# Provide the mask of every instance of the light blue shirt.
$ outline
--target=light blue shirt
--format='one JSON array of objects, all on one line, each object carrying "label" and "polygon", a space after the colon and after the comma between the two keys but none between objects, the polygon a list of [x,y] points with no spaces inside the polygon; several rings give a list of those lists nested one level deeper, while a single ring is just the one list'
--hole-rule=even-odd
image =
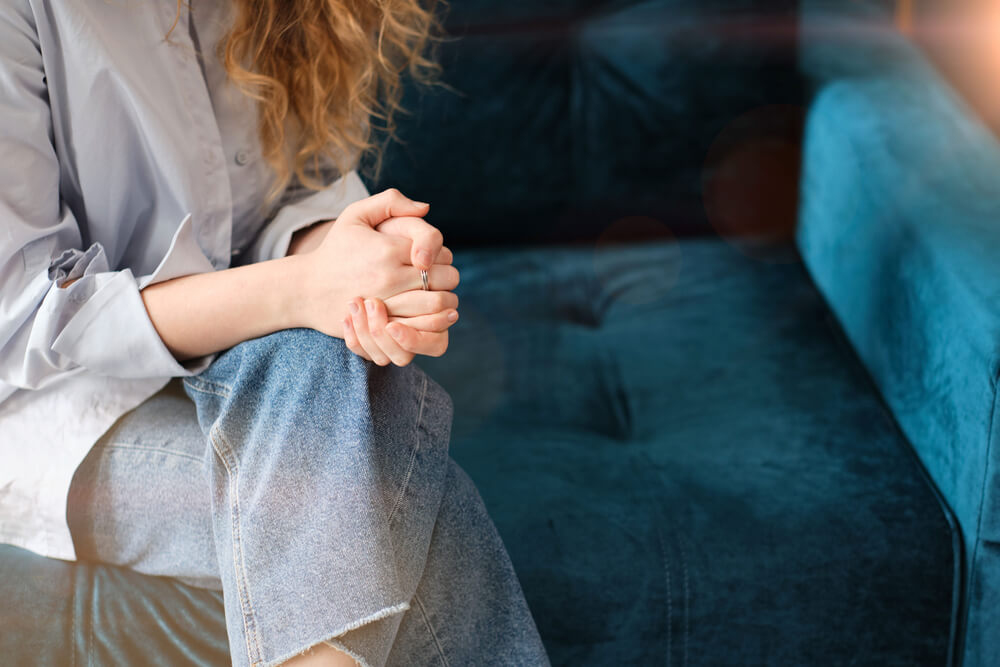
[{"label": "light blue shirt", "polygon": [[[226,79],[213,47],[224,29],[228,4],[214,0],[195,0],[194,31],[186,5],[168,43],[163,39],[175,20],[176,0],[125,2],[102,0],[8,0],[0,6],[0,476],[0,539],[55,557],[74,559],[65,516],[65,496],[73,471],[96,439],[121,415],[162,387],[170,377],[195,374],[213,360],[211,356],[181,365],[170,354],[152,326],[139,294],[142,287],[178,276],[227,268],[235,261],[254,262],[284,256],[293,231],[340,214],[347,205],[370,194],[354,170],[318,193],[291,187],[275,207],[262,208],[269,172],[260,158],[254,108]],[[204,71],[192,35],[202,43]]]}]

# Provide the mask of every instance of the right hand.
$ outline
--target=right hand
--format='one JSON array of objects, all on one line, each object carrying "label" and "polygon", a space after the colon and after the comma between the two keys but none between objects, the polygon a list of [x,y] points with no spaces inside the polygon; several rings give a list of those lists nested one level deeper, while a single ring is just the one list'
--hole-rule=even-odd
[{"label": "right hand", "polygon": [[[343,319],[351,315],[347,304],[357,297],[374,297],[383,301],[392,315],[403,318],[419,317],[458,307],[458,297],[452,291],[459,283],[458,270],[450,264],[451,252],[443,246],[442,233],[419,217],[427,213],[428,205],[412,201],[393,187],[377,194],[351,204],[337,217],[316,249],[298,256],[304,264],[306,280],[301,293],[302,324],[332,336],[344,338]],[[428,271],[431,291],[422,290],[418,265],[428,266],[425,262],[427,255],[439,263],[430,264]],[[375,227],[390,220],[394,233],[376,231]]]}]

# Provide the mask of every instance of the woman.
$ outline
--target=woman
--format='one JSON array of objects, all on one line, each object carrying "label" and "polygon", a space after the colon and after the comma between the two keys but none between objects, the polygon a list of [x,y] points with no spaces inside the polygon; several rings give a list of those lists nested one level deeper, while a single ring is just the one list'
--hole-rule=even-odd
[{"label": "woman", "polygon": [[381,118],[391,132],[404,70],[430,82],[436,65],[421,55],[435,25],[433,11],[412,0],[217,0],[122,2],[103,0],[13,0],[0,7],[0,434],[0,539],[51,557],[101,561],[222,591],[234,665],[547,664],[545,653],[504,547],[471,481],[447,454],[452,405],[448,394],[411,362],[415,354],[441,355],[456,315],[458,274],[439,231],[422,220],[430,208],[391,189],[370,197],[354,168],[372,145],[370,119]]}]

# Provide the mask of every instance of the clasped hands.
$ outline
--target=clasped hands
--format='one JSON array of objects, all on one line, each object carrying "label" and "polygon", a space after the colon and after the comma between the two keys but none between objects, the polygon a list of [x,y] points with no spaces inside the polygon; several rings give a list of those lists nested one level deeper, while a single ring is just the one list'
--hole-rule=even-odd
[{"label": "clasped hands", "polygon": [[[459,271],[452,265],[453,253],[444,245],[441,232],[421,218],[429,211],[429,204],[412,201],[393,187],[377,194],[350,204],[335,220],[323,222],[296,233],[288,250],[288,255],[299,255],[311,264],[312,284],[303,286],[303,293],[311,327],[329,335],[342,338],[351,351],[381,366],[391,363],[404,367],[418,354],[441,356],[448,347],[448,329],[458,318],[458,297],[453,291],[459,282]],[[423,290],[420,269],[428,270],[429,290]]]}]

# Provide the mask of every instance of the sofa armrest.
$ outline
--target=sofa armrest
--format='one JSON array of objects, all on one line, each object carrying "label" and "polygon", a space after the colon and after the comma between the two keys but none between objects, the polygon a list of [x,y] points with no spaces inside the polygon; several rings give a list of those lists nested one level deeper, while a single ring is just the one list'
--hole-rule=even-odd
[{"label": "sofa armrest", "polygon": [[839,81],[822,90],[812,107],[806,128],[798,242],[804,261],[900,425],[958,519],[968,548],[967,565],[971,565],[979,541],[1000,541],[1000,452],[997,386],[1000,345],[1000,144],[926,62],[915,62],[889,76]]}]

